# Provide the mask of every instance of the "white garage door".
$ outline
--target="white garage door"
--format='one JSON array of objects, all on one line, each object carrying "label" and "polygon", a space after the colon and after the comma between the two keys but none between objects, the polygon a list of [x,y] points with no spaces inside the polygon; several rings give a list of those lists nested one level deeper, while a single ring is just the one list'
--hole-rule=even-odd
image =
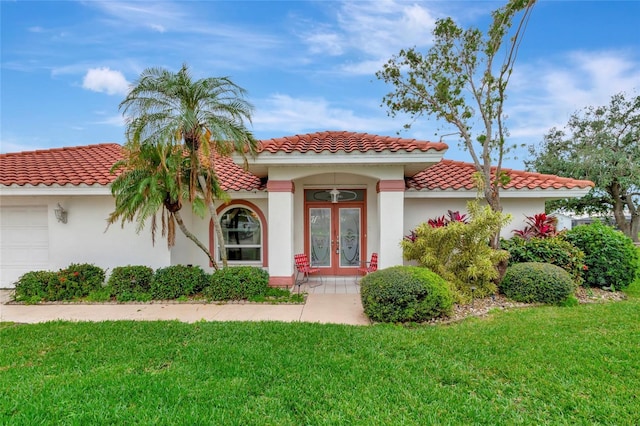
[{"label": "white garage door", "polygon": [[8,207],[3,205],[0,209],[0,288],[13,288],[16,280],[27,271],[48,269],[49,253],[47,206]]}]

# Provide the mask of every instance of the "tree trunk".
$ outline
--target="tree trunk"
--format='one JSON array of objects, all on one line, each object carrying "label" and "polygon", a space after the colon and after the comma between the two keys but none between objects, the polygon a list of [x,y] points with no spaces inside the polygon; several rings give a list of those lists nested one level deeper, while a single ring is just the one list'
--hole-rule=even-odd
[{"label": "tree trunk", "polygon": [[203,243],[199,241],[197,237],[187,229],[179,212],[180,211],[173,212],[173,214],[179,227],[185,236],[196,244],[201,250],[205,252],[215,270],[218,270],[219,268],[213,257],[210,252]]},{"label": "tree trunk", "polygon": [[637,243],[640,242],[639,233],[640,235],[640,214],[635,214],[637,215],[632,215],[630,223],[631,237],[633,241]]},{"label": "tree trunk", "polygon": [[637,231],[634,239],[632,229],[633,214],[631,221],[627,222],[625,217],[624,210],[626,203],[625,203],[621,193],[621,187],[618,183],[614,181],[610,187],[610,193],[612,196],[614,205],[613,208],[613,212],[616,225],[623,233],[633,239],[637,240]]},{"label": "tree trunk", "polygon": [[[488,183],[484,192],[485,198],[492,210],[496,212],[502,212],[502,208],[499,193],[499,189],[491,183]],[[490,247],[496,250],[500,248],[500,229],[498,232],[492,236],[490,240]],[[504,266],[503,271],[498,271],[501,272],[500,276],[502,276],[506,270],[506,262]]]},{"label": "tree trunk", "polygon": [[207,202],[207,204],[211,218],[214,224],[214,229],[216,234],[216,238],[218,243],[223,268],[226,268],[228,265],[228,261],[227,257],[226,248],[219,218],[215,206],[213,202],[213,196],[210,191],[210,189],[202,175],[198,175],[198,180],[202,190],[205,195],[205,200],[208,194],[212,195]]}]

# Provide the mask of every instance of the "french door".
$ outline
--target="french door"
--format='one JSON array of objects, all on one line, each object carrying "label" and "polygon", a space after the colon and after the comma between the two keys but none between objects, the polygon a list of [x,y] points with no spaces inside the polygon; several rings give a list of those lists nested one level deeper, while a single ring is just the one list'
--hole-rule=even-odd
[{"label": "french door", "polygon": [[315,203],[307,205],[305,241],[311,263],[315,267],[319,267],[324,275],[357,275],[357,268],[361,266],[361,260],[364,254],[362,250],[365,245],[363,230],[363,217],[364,203]]}]

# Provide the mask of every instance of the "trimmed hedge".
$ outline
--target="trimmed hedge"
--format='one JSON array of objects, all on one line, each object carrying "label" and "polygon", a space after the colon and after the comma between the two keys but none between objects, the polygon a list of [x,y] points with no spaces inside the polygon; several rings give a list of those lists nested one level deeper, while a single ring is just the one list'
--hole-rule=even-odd
[{"label": "trimmed hedge", "polygon": [[235,267],[229,267],[218,270],[212,274],[209,285],[203,290],[203,294],[210,300],[242,300],[261,295],[267,295],[269,288],[269,276],[267,272],[261,268],[250,266],[239,266]]},{"label": "trimmed hedge", "polygon": [[158,300],[167,300],[176,299],[183,296],[187,297],[195,294],[203,290],[207,282],[207,274],[198,266],[174,265],[168,267],[157,269],[151,285],[150,290],[152,298]]},{"label": "trimmed hedge", "polygon": [[102,289],[105,278],[105,273],[103,269],[91,264],[71,264],[67,268],[59,270],[58,272],[40,271],[35,271],[29,272],[20,277],[16,285],[16,290],[15,297],[16,301],[24,301],[30,303],[35,303],[41,301],[66,301],[86,297],[91,293]]},{"label": "trimmed hedge", "polygon": [[438,317],[450,315],[453,303],[453,297],[446,281],[438,275],[427,268],[412,266],[395,266],[371,273],[362,278],[360,294],[365,313],[372,321],[393,323],[400,322],[423,322]]},{"label": "trimmed hedge", "polygon": [[528,303],[536,303],[559,304],[565,301],[574,293],[575,289],[574,283],[570,274],[563,269],[555,265],[549,263],[529,262],[515,264],[508,267],[505,275],[499,287],[501,292],[508,298],[519,302]]},{"label": "trimmed hedge", "polygon": [[146,299],[150,298],[151,286],[154,276],[154,271],[151,267],[141,265],[135,266],[115,267],[112,272],[108,281],[111,296],[115,296],[118,301],[129,301],[133,300]]},{"label": "trimmed hedge", "polygon": [[535,237],[528,239],[516,237],[507,240],[501,240],[501,248],[508,251],[510,255],[509,262],[511,264],[530,262],[550,263],[560,267],[570,273],[577,285],[581,285],[583,281],[584,263],[585,254],[581,250],[568,241],[560,237],[540,238]]},{"label": "trimmed hedge", "polygon": [[585,254],[585,263],[588,268],[584,275],[585,285],[593,287],[605,287],[614,286],[616,290],[624,289],[634,281],[637,271],[638,253],[631,239],[621,232],[599,222],[595,222],[588,225],[580,225],[566,232],[565,239],[582,250]]},{"label": "trimmed hedge", "polygon": [[14,297],[17,302],[36,303],[47,299],[49,283],[58,282],[58,273],[50,271],[43,271],[33,271],[23,274],[15,284],[15,293]]}]

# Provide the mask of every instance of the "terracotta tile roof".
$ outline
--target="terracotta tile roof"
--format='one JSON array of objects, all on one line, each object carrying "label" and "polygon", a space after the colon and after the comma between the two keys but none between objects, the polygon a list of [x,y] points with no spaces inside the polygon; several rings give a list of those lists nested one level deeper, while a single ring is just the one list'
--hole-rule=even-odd
[{"label": "terracotta tile roof", "polygon": [[348,153],[353,152],[365,152],[372,151],[379,152],[388,151],[392,152],[403,151],[409,152],[414,151],[444,151],[448,149],[446,143],[421,141],[414,139],[409,139],[343,131],[326,131],[314,133],[277,138],[260,141],[259,152],[268,152],[272,153],[283,152],[287,153],[298,152],[302,153],[311,152],[319,153],[328,151],[334,153],[341,151]]},{"label": "terracotta tile roof", "polygon": [[226,191],[236,191],[245,190],[249,191],[256,190],[266,190],[266,180],[262,180],[258,177],[245,170],[233,162],[232,158],[228,157],[217,157],[215,160],[215,169],[221,185],[222,189]]},{"label": "terracotta tile roof", "polygon": [[[473,164],[464,162],[449,160],[442,160],[441,162],[406,179],[407,188],[419,190],[427,189],[434,190],[465,189],[469,190],[474,188],[472,177],[476,170]],[[586,188],[595,186],[591,181],[566,178],[551,175],[507,169],[502,169],[511,176],[511,181],[504,188],[509,189],[559,189]]]},{"label": "terracotta tile roof", "polygon": [[116,177],[109,172],[111,167],[121,156],[121,146],[117,144],[99,144],[77,147],[70,147],[4,154],[0,154],[0,185],[44,185],[49,186],[53,184],[64,185],[96,184],[107,185]]},{"label": "terracotta tile roof", "polygon": [[[112,165],[121,158],[122,148],[117,144],[98,144],[85,146],[61,148],[5,154],[0,154],[0,185],[8,185],[81,185],[108,185],[117,177],[109,172]],[[443,159],[441,162],[421,172],[406,180],[407,188],[416,190],[453,189],[474,189],[471,177],[475,170],[473,164]],[[223,190],[244,191],[265,190],[266,182],[234,163],[231,158],[215,158],[215,165]],[[592,182],[535,173],[504,169],[513,178],[506,188],[511,189],[585,188],[593,186]],[[394,149],[425,149],[419,144],[433,145],[429,142],[424,143],[398,139],[343,132],[323,132],[315,135],[338,135],[349,140],[347,144],[354,143],[351,138],[358,139],[362,135],[365,144],[370,144],[368,149],[377,149],[374,144],[389,140]],[[281,139],[289,141],[296,138],[299,148],[280,148],[284,150],[302,149],[306,137],[313,139],[314,135],[304,135]],[[332,143],[325,138],[323,143]],[[266,143],[279,140],[271,139]]]},{"label": "terracotta tile roof", "polygon": [[[44,185],[49,186],[53,184],[64,185],[109,185],[118,175],[111,174],[110,169],[115,162],[122,158],[122,147],[117,144],[99,144],[93,145],[4,154],[0,154],[0,185]],[[224,190],[261,190],[265,188],[264,182],[237,165],[229,158],[216,158],[214,164]]]}]

